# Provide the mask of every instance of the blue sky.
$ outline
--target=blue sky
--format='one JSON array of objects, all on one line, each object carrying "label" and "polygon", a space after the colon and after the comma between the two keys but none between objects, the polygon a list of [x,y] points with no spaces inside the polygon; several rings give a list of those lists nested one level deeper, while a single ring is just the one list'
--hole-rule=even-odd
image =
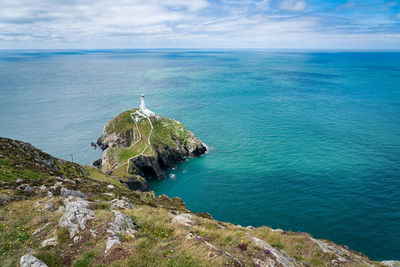
[{"label": "blue sky", "polygon": [[278,49],[400,49],[400,1],[381,1],[375,0],[353,1],[342,0],[332,1],[298,0],[95,0],[0,0],[0,49],[61,48],[191,48],[255,48]]}]

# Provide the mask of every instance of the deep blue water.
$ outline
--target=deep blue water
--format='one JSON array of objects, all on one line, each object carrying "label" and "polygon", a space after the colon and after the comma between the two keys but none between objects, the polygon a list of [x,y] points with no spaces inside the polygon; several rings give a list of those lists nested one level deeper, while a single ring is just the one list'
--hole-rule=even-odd
[{"label": "deep blue water", "polygon": [[211,148],[206,156],[186,161],[175,170],[177,181],[170,179],[150,184],[155,193],[181,197],[190,209],[199,212],[209,212],[217,219],[243,225],[266,225],[287,230],[310,232],[314,237],[328,239],[344,244],[377,260],[388,259],[400,259],[400,53],[361,53],[341,52],[321,53],[299,52],[233,51],[182,51],[107,50],[103,51],[0,51],[0,135],[29,142],[56,156],[70,160],[73,153],[74,160],[87,165],[100,156],[101,151],[94,151],[89,144],[101,134],[104,124],[121,112],[138,105],[140,93],[146,94],[147,106],[155,112],[181,121]]}]

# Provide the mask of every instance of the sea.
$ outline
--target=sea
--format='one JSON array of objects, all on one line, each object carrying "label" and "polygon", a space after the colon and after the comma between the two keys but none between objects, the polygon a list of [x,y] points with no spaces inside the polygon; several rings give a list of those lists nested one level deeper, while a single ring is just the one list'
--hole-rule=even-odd
[{"label": "sea", "polygon": [[192,211],[210,213],[215,219],[245,226],[259,226],[264,225],[289,231],[309,232],[315,238],[328,239],[365,254],[374,260],[400,259],[400,52],[220,50],[0,50],[0,136],[26,141],[57,157],[89,165],[101,156],[101,149],[95,150],[89,145],[100,136],[106,123],[121,112],[139,105],[141,93],[145,94],[146,106],[157,113],[180,121],[209,147],[208,153],[198,158],[188,159],[166,174],[177,178],[149,182],[155,193],[181,198]]}]

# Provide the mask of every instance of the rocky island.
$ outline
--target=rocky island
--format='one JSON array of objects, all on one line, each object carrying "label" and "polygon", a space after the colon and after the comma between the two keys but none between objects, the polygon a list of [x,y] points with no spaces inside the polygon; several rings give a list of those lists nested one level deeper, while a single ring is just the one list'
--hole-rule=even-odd
[{"label": "rocky island", "polygon": [[104,150],[102,158],[93,163],[98,166],[100,170],[112,176],[120,178],[127,183],[132,189],[147,190],[148,188],[146,180],[151,178],[164,179],[165,175],[162,169],[171,169],[178,163],[185,160],[186,157],[198,157],[206,152],[206,146],[191,132],[181,123],[175,120],[163,117],[157,115],[149,116],[145,114],[146,109],[139,108],[126,111],[118,115],[105,125],[102,135],[97,141],[97,144]]}]

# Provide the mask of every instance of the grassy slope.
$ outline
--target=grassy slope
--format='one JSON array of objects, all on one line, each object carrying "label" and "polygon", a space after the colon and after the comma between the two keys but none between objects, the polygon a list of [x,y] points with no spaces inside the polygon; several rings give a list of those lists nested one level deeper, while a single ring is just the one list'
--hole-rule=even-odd
[{"label": "grassy slope", "polygon": [[0,178],[4,181],[13,181],[21,178],[22,180],[40,178],[49,175],[80,177],[84,177],[84,172],[80,165],[52,157],[52,156],[35,148],[29,144],[5,138],[0,138]]},{"label": "grassy slope", "polygon": [[[248,229],[200,217],[195,219],[196,225],[192,227],[185,227],[171,222],[171,218],[168,212],[174,209],[173,205],[165,208],[135,202],[135,208],[123,212],[133,219],[136,226],[137,234],[132,238],[121,236],[122,244],[112,253],[104,255],[104,251],[107,235],[105,228],[113,215],[105,198],[92,196],[96,204],[94,208],[97,216],[91,223],[91,228],[99,233],[96,238],[92,238],[88,232],[80,242],[73,244],[66,232],[58,227],[58,221],[62,214],[58,212],[41,211],[42,203],[36,209],[31,207],[38,203],[38,199],[27,200],[13,203],[0,210],[0,214],[4,219],[1,226],[0,239],[0,265],[5,266],[13,266],[29,247],[36,250],[36,256],[50,266],[62,266],[66,265],[81,266],[220,266],[235,265],[235,261],[246,262],[245,266],[256,266],[251,262],[252,257],[265,257],[264,252],[247,238],[247,233],[261,238],[300,261],[311,266],[325,266],[335,257],[331,255],[322,253],[316,244],[309,241],[308,235],[288,232],[276,232],[267,227],[262,227],[255,229]],[[39,246],[41,241],[54,235],[58,237],[59,245],[43,248]],[[233,255],[233,257],[227,257],[212,250],[202,241],[204,240]],[[243,251],[237,246],[243,242],[249,245],[247,250]],[[203,240],[189,239],[185,237],[190,233]],[[61,200],[57,197],[50,201],[57,205],[61,204]],[[37,234],[33,234],[35,230],[39,229],[44,225],[48,225]],[[342,266],[366,266],[360,264]]]},{"label": "grassy slope", "polygon": [[[310,266],[329,266],[334,255],[322,252],[316,243],[312,242],[308,234],[274,231],[268,227],[249,229],[227,223],[218,222],[205,215],[198,215],[194,220],[195,226],[184,226],[172,223],[170,214],[189,212],[181,201],[163,196],[156,198],[153,192],[141,192],[131,191],[110,177],[91,167],[84,167],[86,175],[76,176],[77,168],[76,164],[64,162],[62,172],[70,179],[76,180],[77,184],[64,182],[64,186],[70,189],[83,191],[93,203],[90,208],[95,210],[96,215],[84,232],[83,239],[77,243],[72,243],[66,231],[57,226],[62,213],[57,211],[43,211],[42,207],[49,202],[54,203],[56,209],[63,204],[59,196],[48,198],[46,192],[29,195],[15,189],[17,185],[15,181],[23,173],[34,174],[23,179],[33,187],[43,185],[49,187],[59,180],[48,174],[46,168],[32,164],[38,168],[30,170],[29,155],[17,145],[11,154],[2,150],[1,170],[6,170],[6,175],[0,173],[1,188],[0,196],[15,196],[17,199],[0,207],[0,266],[16,266],[19,259],[30,248],[36,251],[34,255],[41,259],[49,266],[226,266],[237,265],[237,259],[246,266],[255,266],[251,259],[255,257],[265,258],[269,256],[246,236],[249,234],[261,238],[285,253]],[[127,197],[135,205],[134,209],[122,211],[133,219],[137,232],[134,238],[121,237],[123,242],[110,253],[104,254],[105,243],[108,235],[105,228],[114,217],[107,202],[114,198],[103,193],[111,193],[118,197]],[[58,246],[40,247],[41,241],[56,235],[59,242]],[[233,255],[228,257],[210,248],[205,241],[222,250]],[[90,234],[88,228],[95,230],[98,234],[94,239]],[[249,248],[245,251],[238,247],[245,242]],[[25,159],[22,167],[16,167],[19,163],[14,160]],[[341,266],[365,266],[357,263]],[[198,238],[187,239],[188,233]],[[106,188],[110,183],[114,185],[114,189]],[[42,157],[51,157],[45,153]]]}]

